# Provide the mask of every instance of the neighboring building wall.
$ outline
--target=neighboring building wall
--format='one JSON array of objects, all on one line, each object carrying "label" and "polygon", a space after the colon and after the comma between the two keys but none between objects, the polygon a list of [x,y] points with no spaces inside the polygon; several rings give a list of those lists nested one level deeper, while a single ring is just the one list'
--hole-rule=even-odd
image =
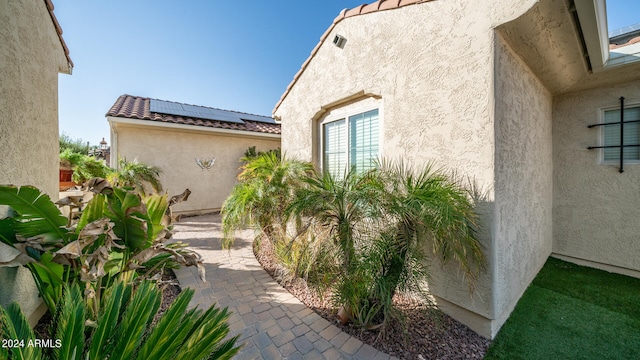
[{"label": "neighboring building wall", "polygon": [[0,100],[1,115],[0,123],[0,183],[9,183],[17,185],[34,185],[48,194],[54,201],[58,199],[59,164],[58,153],[58,72],[69,67],[60,41],[44,1],[23,0],[25,1],[0,1]]},{"label": "neighboring building wall", "polygon": [[553,110],[554,168],[554,245],[553,252],[574,261],[586,261],[588,265],[639,277],[640,273],[640,222],[637,217],[640,200],[640,165],[627,163],[622,174],[618,173],[618,165],[599,165],[599,150],[587,150],[588,146],[600,145],[598,139],[600,135],[601,127],[590,128],[586,126],[601,122],[601,109],[607,107],[619,107],[619,97],[624,96],[626,105],[640,104],[640,85],[635,81],[616,86],[604,87],[562,95],[554,98]]},{"label": "neighboring building wall", "polygon": [[[493,22],[505,21],[523,12],[531,4],[484,4],[458,0],[454,1],[437,1],[349,18],[336,24],[274,114],[282,123],[283,151],[292,157],[319,162],[319,121],[337,109],[375,100],[380,104],[381,156],[401,161],[419,168],[432,161],[463,176],[469,176],[486,195],[481,205],[484,227],[482,239],[490,265],[478,284],[477,292],[471,295],[454,268],[433,266],[434,274],[431,286],[445,310],[485,336],[492,337],[504,320],[502,314],[494,314],[492,292],[495,251],[492,242],[493,222],[504,224],[506,220],[493,220],[494,183],[498,172],[494,167],[495,143],[493,101]],[[536,219],[532,223],[549,223],[550,204],[543,198],[534,207]],[[541,112],[550,120],[550,96],[535,88],[534,95],[544,107]],[[540,142],[539,135],[550,136],[550,124],[544,123],[535,129],[534,141]],[[331,41],[337,33],[348,39],[343,50],[334,46]],[[550,235],[541,230],[537,237],[550,241]],[[543,181],[550,172],[550,165],[546,165]],[[535,179],[531,179],[531,188],[539,185]],[[522,163],[528,165],[531,157],[527,157]],[[492,319],[500,317],[497,327]],[[513,241],[501,235],[500,240]],[[546,151],[550,162],[550,146]],[[520,124],[524,131],[529,124]]]},{"label": "neighboring building wall", "polygon": [[[58,199],[58,174],[59,170],[58,149],[58,72],[69,72],[69,65],[45,2],[30,0],[19,1],[0,1],[0,111],[0,184],[34,185],[50,196],[54,201]],[[25,267],[13,268],[0,268],[0,304],[5,305],[13,301],[18,302],[31,323],[35,324],[44,311],[43,303],[37,296],[37,290],[29,272]],[[0,209],[0,218],[6,216],[6,209]]]},{"label": "neighboring building wall", "polygon": [[[117,124],[115,137],[112,133],[112,149],[117,152],[117,157],[125,158],[130,161],[136,159],[146,164],[159,167],[162,171],[161,180],[164,190],[171,196],[181,193],[187,188],[192,192],[187,202],[177,204],[173,209],[174,213],[201,213],[219,210],[236,182],[237,169],[241,164],[239,160],[250,146],[255,146],[259,152],[280,147],[280,138],[250,137],[209,132],[195,128],[192,132],[167,128],[161,128],[149,126],[137,126]],[[195,163],[195,158],[212,158],[217,158],[211,170],[203,170]]]},{"label": "neighboring building wall", "polygon": [[494,285],[495,332],[503,324],[530,283],[544,264],[552,249],[552,197],[553,175],[552,140],[552,97],[550,93],[497,32],[495,43],[495,135],[496,139],[495,180]]}]

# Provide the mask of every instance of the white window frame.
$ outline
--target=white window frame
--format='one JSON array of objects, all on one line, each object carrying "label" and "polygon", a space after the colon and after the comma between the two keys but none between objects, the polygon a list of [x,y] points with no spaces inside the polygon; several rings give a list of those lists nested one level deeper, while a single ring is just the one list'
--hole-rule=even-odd
[{"label": "white window frame", "polygon": [[350,128],[349,117],[378,109],[378,149],[377,156],[379,159],[382,155],[383,143],[383,110],[381,100],[373,98],[368,98],[363,100],[331,110],[322,120],[318,122],[319,150],[318,154],[320,167],[321,171],[325,171],[324,156],[324,125],[333,122],[343,120],[345,121],[346,130],[343,139],[347,145],[346,148],[346,169],[350,169],[349,142]]},{"label": "white window frame", "polygon": [[[599,151],[599,158],[598,164],[603,165],[620,165],[620,159],[610,160],[605,160],[605,149],[601,148]],[[612,110],[620,110],[620,105],[618,105],[603,107],[599,109],[599,123],[601,124],[605,123],[605,112]],[[599,126],[598,142],[601,146],[605,146],[605,126]],[[640,100],[635,102],[629,103],[624,105],[625,109],[631,108],[640,107]],[[633,160],[624,160],[624,165],[635,165],[640,164],[640,158]]]}]

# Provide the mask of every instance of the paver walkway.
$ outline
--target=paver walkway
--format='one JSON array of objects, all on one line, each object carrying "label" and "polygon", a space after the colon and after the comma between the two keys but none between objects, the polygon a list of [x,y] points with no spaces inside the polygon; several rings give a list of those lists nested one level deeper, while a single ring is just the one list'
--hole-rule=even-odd
[{"label": "paver walkway", "polygon": [[232,336],[241,333],[239,342],[245,345],[235,359],[392,359],[389,355],[381,352],[344,332],[308,308],[270,277],[263,269],[254,256],[252,246],[254,234],[250,229],[239,233],[232,251],[222,250],[219,241],[221,235],[220,216],[216,214],[186,218],[175,224],[174,238],[187,243],[204,258],[207,283],[200,281],[196,267],[183,268],[174,271],[182,287],[188,286],[196,291],[190,306],[208,307],[215,303],[232,311],[229,321]]}]

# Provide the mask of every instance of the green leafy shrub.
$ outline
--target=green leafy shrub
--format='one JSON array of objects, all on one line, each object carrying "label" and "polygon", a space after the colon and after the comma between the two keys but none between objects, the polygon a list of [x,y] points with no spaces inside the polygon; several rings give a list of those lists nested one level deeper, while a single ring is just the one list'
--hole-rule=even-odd
[{"label": "green leafy shrub", "polygon": [[[95,321],[88,317],[89,311],[82,299],[82,291],[78,285],[65,286],[64,295],[55,318],[53,338],[60,341],[45,349],[37,347],[0,348],[0,359],[53,359],[57,360],[78,359],[168,359],[230,359],[240,350],[235,345],[239,335],[225,340],[229,332],[227,308],[220,309],[213,306],[205,311],[198,309],[186,310],[195,291],[186,288],[162,315],[155,326],[151,327],[151,322],[160,307],[161,292],[155,283],[144,281],[138,286],[116,282],[106,290],[104,298],[105,305]],[[35,341],[35,336],[18,305],[13,303],[6,310],[0,307],[0,337],[7,339],[23,339],[26,343]]]},{"label": "green leafy shrub", "polygon": [[118,280],[130,282],[135,278],[148,275],[150,270],[178,264],[198,266],[204,280],[204,267],[198,254],[186,249],[182,243],[165,244],[165,240],[170,236],[169,223],[165,215],[168,205],[167,197],[154,194],[143,199],[140,195],[126,189],[113,187],[103,179],[94,179],[87,184],[95,194],[84,210],[75,227],[67,227],[67,220],[46,194],[33,187],[0,186],[0,205],[9,205],[16,216],[0,220],[0,251],[11,251],[14,259],[0,266],[14,266],[18,263],[26,265],[32,273],[40,294],[53,315],[62,298],[65,284],[82,284],[92,318],[96,317],[101,308],[101,294],[108,285]]},{"label": "green leafy shrub", "polygon": [[81,164],[84,160],[87,155],[80,153],[76,152],[69,148],[67,148],[59,153],[60,163],[61,167],[66,168],[73,168]]},{"label": "green leafy shrub", "polygon": [[159,168],[142,163],[135,159],[132,161],[128,161],[125,159],[119,159],[118,164],[118,169],[112,169],[106,177],[109,182],[118,187],[127,187],[135,189],[135,191],[142,195],[148,194],[153,192],[160,193],[162,190],[162,186],[159,177],[161,172]]},{"label": "green leafy shrub", "polygon": [[275,243],[285,236],[287,218],[284,215],[284,211],[291,200],[295,190],[300,186],[303,176],[313,173],[314,169],[311,164],[279,157],[273,152],[268,152],[260,155],[243,165],[238,176],[239,183],[232,190],[230,195],[225,201],[221,210],[224,236],[224,246],[231,246],[235,230],[249,225],[254,226],[271,241]]},{"label": "green leafy shrub", "polygon": [[258,151],[256,150],[256,146],[250,146],[245,152],[243,157],[240,160],[240,162],[246,163],[264,154],[271,153],[275,155],[276,157],[281,158],[282,156],[281,152],[281,148],[279,146],[278,148],[265,151]]},{"label": "green leafy shrub", "polygon": [[74,139],[69,135],[63,132],[59,137],[59,147],[61,153],[68,149],[72,152],[87,155],[88,153],[88,144],[81,139]]},{"label": "green leafy shrub", "polygon": [[254,225],[274,244],[278,258],[292,273],[305,276],[313,286],[331,286],[336,305],[347,319],[362,327],[371,328],[383,324],[397,313],[393,307],[393,296],[399,292],[420,296],[426,301],[430,300],[424,285],[429,273],[428,265],[430,258],[436,258],[445,263],[452,261],[458,264],[472,289],[485,263],[484,256],[477,235],[477,217],[473,200],[468,190],[453,176],[428,166],[419,171],[397,164],[384,162],[376,169],[361,174],[352,169],[340,178],[310,170],[286,172],[294,161],[278,161],[274,156],[262,155],[248,162],[242,169],[238,184],[223,206],[223,227],[227,235],[240,226]]},{"label": "green leafy shrub", "polygon": [[112,171],[106,164],[103,160],[96,159],[95,157],[89,156],[84,156],[82,160],[78,165],[74,167],[74,172],[72,176],[72,180],[76,183],[82,184],[88,180],[94,178],[106,178]]}]

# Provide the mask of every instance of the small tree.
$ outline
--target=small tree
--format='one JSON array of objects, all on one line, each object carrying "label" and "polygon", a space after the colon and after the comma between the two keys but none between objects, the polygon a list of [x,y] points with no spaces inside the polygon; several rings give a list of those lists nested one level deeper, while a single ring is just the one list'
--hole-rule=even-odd
[{"label": "small tree", "polygon": [[71,136],[64,132],[62,132],[59,137],[59,145],[61,153],[67,149],[72,152],[81,154],[88,155],[89,145],[79,138],[77,139],[72,138]]}]

